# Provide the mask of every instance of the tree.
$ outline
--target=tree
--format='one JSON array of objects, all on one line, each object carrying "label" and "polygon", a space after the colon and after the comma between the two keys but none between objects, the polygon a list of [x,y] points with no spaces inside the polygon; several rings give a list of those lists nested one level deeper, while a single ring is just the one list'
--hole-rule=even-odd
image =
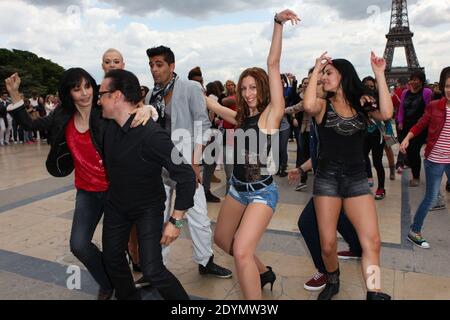
[{"label": "tree", "polygon": [[[55,94],[58,89],[58,83],[65,69],[49,60],[42,58],[31,52],[18,50],[14,49],[11,51],[7,49],[0,49],[0,79],[5,79],[17,71],[22,79],[21,86],[21,90],[27,97],[31,96],[31,91],[36,91],[39,95],[44,96],[48,94]],[[4,82],[1,81],[0,89],[3,91],[5,89]]]}]

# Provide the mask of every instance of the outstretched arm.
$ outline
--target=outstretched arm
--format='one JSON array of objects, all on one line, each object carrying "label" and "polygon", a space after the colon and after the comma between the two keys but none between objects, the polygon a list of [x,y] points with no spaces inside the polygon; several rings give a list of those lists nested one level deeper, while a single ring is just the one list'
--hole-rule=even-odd
[{"label": "outstretched arm", "polygon": [[15,120],[20,125],[27,131],[42,130],[50,130],[53,125],[53,113],[45,117],[36,119],[33,120],[25,109],[23,100],[21,96],[19,91],[21,80],[18,74],[16,73],[11,76],[5,80],[5,85],[12,99],[12,104],[7,107],[7,110]]},{"label": "outstretched arm", "polygon": [[212,111],[218,115],[224,120],[234,125],[238,124],[237,123],[236,118],[237,112],[229,108],[223,106],[213,99],[209,97],[205,97],[208,110]]},{"label": "outstretched arm", "polygon": [[298,23],[300,20],[295,12],[287,9],[275,15],[274,27],[271,46],[267,60],[269,83],[271,100],[268,106],[262,115],[266,120],[266,129],[279,129],[280,123],[284,115],[285,103],[283,93],[283,89],[280,76],[280,62],[282,47],[282,38],[283,26],[285,22],[290,21],[293,25]]},{"label": "outstretched arm", "polygon": [[145,126],[146,124],[150,119],[151,117],[156,122],[158,118],[158,114],[156,108],[155,108],[151,105],[146,105],[142,102],[138,104],[138,108],[134,109],[130,114],[136,114],[136,115],[132,122],[131,127],[134,128],[140,126],[140,125]]},{"label": "outstretched arm", "polygon": [[285,109],[285,114],[289,114],[292,115],[302,111],[304,111],[303,102],[304,101],[300,101],[300,102],[292,106]]}]

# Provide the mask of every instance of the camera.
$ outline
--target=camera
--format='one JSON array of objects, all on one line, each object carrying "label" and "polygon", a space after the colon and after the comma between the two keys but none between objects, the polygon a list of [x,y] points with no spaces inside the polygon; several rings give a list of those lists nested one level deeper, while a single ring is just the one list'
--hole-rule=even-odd
[{"label": "camera", "polygon": [[366,113],[376,111],[379,107],[377,102],[372,102],[366,101],[362,107],[362,108]]}]

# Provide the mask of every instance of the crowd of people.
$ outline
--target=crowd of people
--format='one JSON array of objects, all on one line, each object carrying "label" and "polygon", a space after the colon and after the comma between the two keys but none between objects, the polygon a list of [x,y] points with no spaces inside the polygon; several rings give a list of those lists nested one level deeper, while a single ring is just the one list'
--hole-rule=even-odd
[{"label": "crowd of people", "polygon": [[[39,140],[45,141],[47,136],[46,131],[27,131],[15,120],[13,118],[6,110],[7,106],[12,102],[7,91],[3,91],[0,100],[0,146],[5,146],[15,144],[31,144],[35,143]],[[22,93],[21,98],[24,100],[25,108],[32,119],[35,119],[47,116],[60,104],[59,98],[57,94],[50,94],[46,95],[45,99],[34,90],[29,97],[25,97]]]},{"label": "crowd of people", "polygon": [[[64,177],[75,171],[76,201],[69,248],[85,266],[100,286],[98,298],[140,299],[138,288],[153,285],[165,299],[189,299],[188,295],[179,281],[166,267],[170,244],[178,238],[186,220],[193,243],[193,258],[200,274],[208,274],[225,279],[232,277],[232,272],[214,262],[213,243],[234,258],[237,276],[244,299],[261,299],[261,292],[267,283],[274,287],[276,266],[266,266],[256,255],[257,245],[275,213],[279,196],[274,176],[287,177],[298,192],[308,189],[308,175],[313,177],[312,197],[301,214],[298,224],[318,272],[304,285],[306,290],[321,290],[318,300],[330,300],[340,289],[339,259],[361,259],[362,274],[367,283],[367,299],[387,300],[391,297],[369,280],[375,273],[379,280],[381,242],[375,203],[387,197],[383,156],[386,152],[391,181],[406,168],[411,168],[412,176],[409,187],[420,185],[421,147],[426,143],[425,158],[426,194],[415,215],[407,239],[423,249],[431,246],[420,234],[428,210],[444,209],[440,187],[443,174],[450,175],[450,67],[443,69],[439,82],[427,86],[423,71],[413,72],[408,81],[399,78],[395,87],[389,88],[385,76],[386,61],[372,53],[369,60],[374,73],[361,80],[352,63],[345,59],[333,59],[325,53],[318,57],[307,75],[299,83],[292,73],[280,74],[283,29],[286,22],[296,24],[300,21],[296,13],[286,9],[275,15],[272,41],[267,60],[267,71],[260,68],[248,68],[242,72],[236,84],[233,80],[209,82],[205,86],[201,67],[192,68],[185,81],[175,71],[175,55],[170,48],[163,46],[149,48],[146,52],[154,85],[152,89],[142,86],[134,74],[126,70],[124,57],[117,49],[109,49],[102,56],[102,67],[106,75],[100,85],[82,68],[71,68],[64,73],[57,94],[42,98],[34,91],[29,99],[20,94],[20,75],[16,74],[5,80],[7,90],[0,99],[0,146],[17,143],[35,143],[37,136],[51,144],[46,164],[48,172],[55,177]],[[222,168],[225,172],[226,195],[224,201],[211,192],[211,183],[221,183],[214,173]],[[213,234],[206,202],[222,203]],[[94,231],[104,213],[102,251],[92,241]],[[295,140],[296,168],[288,168],[288,143]],[[337,252],[337,231],[349,245],[349,250]],[[377,185],[373,194],[372,162],[376,171]],[[400,152],[396,160],[391,146],[399,143]],[[142,273],[142,277],[134,283],[131,270]],[[187,133],[190,139],[184,139],[181,133]]]}]

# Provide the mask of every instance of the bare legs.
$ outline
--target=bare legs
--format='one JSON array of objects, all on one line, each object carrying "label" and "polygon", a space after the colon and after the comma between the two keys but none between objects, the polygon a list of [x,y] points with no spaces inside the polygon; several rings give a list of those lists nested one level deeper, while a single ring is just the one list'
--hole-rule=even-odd
[{"label": "bare legs", "polygon": [[[338,268],[336,230],[339,213],[342,205],[347,216],[355,228],[362,247],[362,271],[367,285],[367,280],[376,272],[379,277],[380,239],[375,205],[374,201],[370,195],[344,199],[329,197],[316,197],[314,200],[317,212],[317,217],[319,228],[323,259],[328,272],[335,272]],[[370,285],[368,291],[380,291],[379,285],[380,281],[378,277],[375,286]]]},{"label": "bare legs", "polygon": [[219,213],[214,236],[214,241],[220,248],[234,256],[239,282],[245,299],[261,299],[261,293],[260,274],[268,270],[255,255],[257,245],[262,235],[265,231],[273,215],[273,210],[269,207],[263,204],[252,204],[246,207],[230,196],[227,196]]}]

